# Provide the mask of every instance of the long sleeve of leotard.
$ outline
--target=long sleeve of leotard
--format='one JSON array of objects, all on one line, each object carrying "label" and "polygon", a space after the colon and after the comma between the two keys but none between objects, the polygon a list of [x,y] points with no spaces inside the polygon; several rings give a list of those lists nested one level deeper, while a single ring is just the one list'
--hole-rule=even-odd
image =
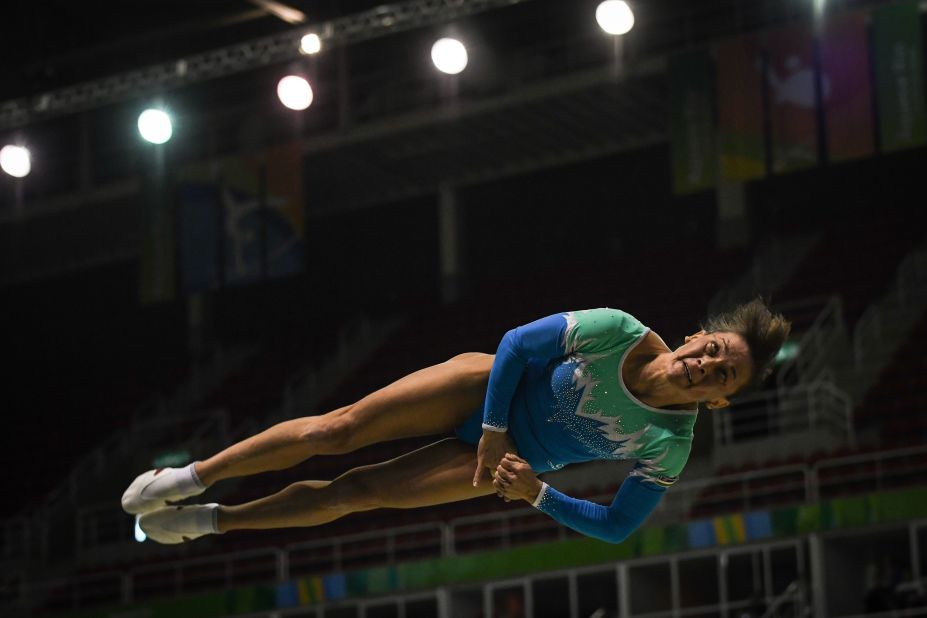
[{"label": "long sleeve of leotard", "polygon": [[[512,399],[530,358],[549,360],[566,356],[570,354],[601,351],[619,343],[629,337],[626,323],[630,316],[619,310],[604,308],[577,312],[554,314],[508,331],[499,344],[491,371],[484,406],[483,428],[495,431],[505,431],[508,426],[508,415]],[[577,319],[577,314],[582,314],[582,324]]]},{"label": "long sleeve of leotard", "polygon": [[666,488],[649,481],[644,477],[631,475],[625,479],[610,506],[603,505],[570,497],[544,483],[534,506],[560,523],[588,536],[612,543],[620,543],[642,524],[655,508],[662,498]]},{"label": "long sleeve of leotard", "polygon": [[565,335],[568,323],[565,314],[555,314],[508,331],[503,337],[497,349],[490,375],[484,405],[483,428],[495,431],[506,431],[508,423],[508,414],[513,396],[530,358],[540,358],[551,359],[563,356],[565,352]]}]

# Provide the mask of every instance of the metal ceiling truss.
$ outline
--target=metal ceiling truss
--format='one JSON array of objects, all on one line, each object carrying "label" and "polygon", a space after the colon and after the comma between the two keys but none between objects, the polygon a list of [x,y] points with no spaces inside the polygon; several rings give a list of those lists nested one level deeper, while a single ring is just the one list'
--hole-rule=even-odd
[{"label": "metal ceiling truss", "polygon": [[183,86],[274,64],[286,62],[300,57],[299,46],[301,37],[311,31],[319,35],[324,48],[364,41],[493,9],[522,3],[529,0],[413,0],[405,2],[383,5],[370,10],[317,24],[290,29],[285,32],[147,67],[141,68],[28,97],[0,102],[0,130],[18,127],[49,117],[74,113],[137,97],[148,96]]}]

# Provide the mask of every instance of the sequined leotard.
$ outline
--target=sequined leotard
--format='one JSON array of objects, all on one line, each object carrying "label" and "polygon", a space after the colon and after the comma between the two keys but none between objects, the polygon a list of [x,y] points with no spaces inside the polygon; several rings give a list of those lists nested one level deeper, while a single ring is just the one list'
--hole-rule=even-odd
[{"label": "sequined leotard", "polygon": [[507,332],[499,346],[490,376],[484,410],[475,413],[455,431],[460,439],[475,445],[484,430],[508,431],[518,450],[537,473],[556,469],[570,463],[601,459],[637,459],[637,463],[609,507],[568,497],[545,484],[534,505],[564,524],[591,536],[614,542],[621,541],[649,515],[667,488],[677,479],[688,457],[697,410],[665,410],[651,407],[636,399],[623,383],[621,369],[629,353],[650,330],[626,312],[607,308],[554,314]]}]

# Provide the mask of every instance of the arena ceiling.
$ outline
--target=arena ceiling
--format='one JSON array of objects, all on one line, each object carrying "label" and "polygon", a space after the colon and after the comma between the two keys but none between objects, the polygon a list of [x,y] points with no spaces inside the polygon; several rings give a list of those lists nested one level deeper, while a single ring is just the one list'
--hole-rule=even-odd
[{"label": "arena ceiling", "polygon": [[[593,19],[598,0],[407,0],[390,4],[365,0],[293,0],[282,4],[306,16],[303,24],[286,23],[266,2],[255,0],[169,2],[150,0],[85,4],[52,0],[41,0],[5,7],[4,63],[0,66],[0,107],[24,101],[34,107],[44,94],[110,77],[311,26],[389,10],[442,6],[448,13],[469,3],[486,5],[459,19],[437,19],[392,32],[382,28],[372,36],[343,42],[340,55],[324,51],[312,66],[329,86],[329,102],[335,88],[348,88],[350,104],[326,104],[324,89],[299,123],[310,180],[310,197],[317,213],[336,212],[435,191],[441,183],[466,184],[588,159],[666,140],[666,95],[663,74],[668,54],[704,41],[808,15],[810,0],[702,0],[698,1],[654,0],[633,2],[638,25],[620,43],[601,33]],[[268,102],[269,75],[287,62],[245,68],[237,75],[159,89],[161,97],[188,96],[215,118],[227,117],[234,126],[253,124]],[[472,42],[472,66],[457,82],[439,81],[427,66],[428,41],[450,29]],[[53,116],[40,110],[0,133],[25,132]],[[37,214],[73,201],[51,198],[31,210]],[[137,192],[137,183],[121,183],[114,195]],[[141,86],[122,99],[147,94]],[[338,70],[348,77],[347,86],[339,85]],[[840,7],[867,3],[834,0]],[[239,136],[237,148],[245,148],[247,140]]]}]

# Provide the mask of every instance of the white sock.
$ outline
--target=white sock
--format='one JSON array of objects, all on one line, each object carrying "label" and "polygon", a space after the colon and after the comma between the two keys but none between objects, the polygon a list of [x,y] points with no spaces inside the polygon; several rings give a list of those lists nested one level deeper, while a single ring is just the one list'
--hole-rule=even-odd
[{"label": "white sock", "polygon": [[192,524],[194,529],[197,533],[208,534],[214,534],[219,533],[217,523],[218,507],[219,503],[208,503],[210,504],[201,505],[208,508],[198,509],[193,512]]},{"label": "white sock", "polygon": [[196,475],[194,466],[196,461],[182,468],[166,468],[156,476],[152,483],[146,487],[144,493],[150,495],[163,496],[167,499],[180,499],[201,494],[206,490],[205,486]]},{"label": "white sock", "polygon": [[170,518],[161,525],[169,531],[179,532],[184,535],[188,535],[193,538],[207,534],[218,534],[217,518],[219,505],[215,503],[200,505],[188,505],[165,508]]},{"label": "white sock", "polygon": [[189,470],[190,477],[193,483],[196,487],[201,489],[205,491],[206,487],[199,478],[195,470],[195,464],[199,462],[192,462],[182,470]]}]

